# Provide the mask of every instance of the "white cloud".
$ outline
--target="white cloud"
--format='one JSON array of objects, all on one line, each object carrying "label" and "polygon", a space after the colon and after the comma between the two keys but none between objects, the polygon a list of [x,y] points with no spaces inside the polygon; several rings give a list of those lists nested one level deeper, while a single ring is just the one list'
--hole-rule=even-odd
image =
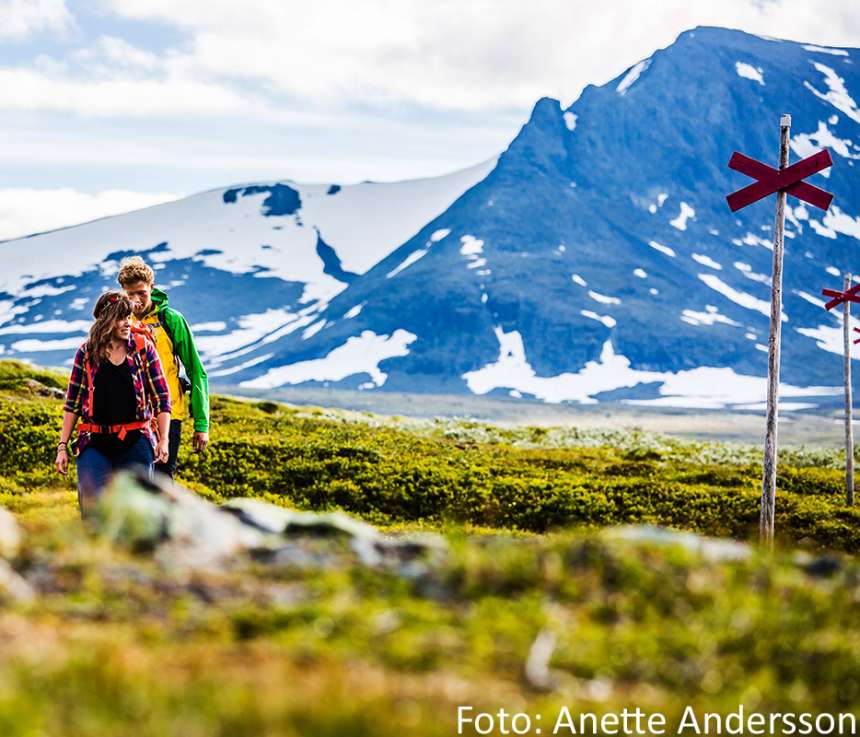
[{"label": "white cloud", "polygon": [[0,0],[0,39],[15,40],[22,40],[34,34],[45,31],[59,33],[66,33],[73,24],[73,20],[64,0]]},{"label": "white cloud", "polygon": [[188,78],[172,77],[162,79],[146,78],[83,79],[20,67],[0,69],[0,87],[3,91],[0,108],[9,110],[36,111],[74,112],[84,117],[148,116],[165,115],[175,116],[213,114],[247,114],[262,105],[237,93],[227,87],[214,85]]},{"label": "white cloud", "polygon": [[92,194],[82,192],[69,188],[49,189],[45,190],[18,188],[0,189],[0,240],[4,240],[88,221],[98,218],[122,213],[177,199],[183,195],[167,193],[150,193],[121,190],[108,190]]},{"label": "white cloud", "polygon": [[102,36],[94,46],[78,50],[71,56],[75,63],[84,66],[88,66],[90,70],[109,76],[113,76],[125,70],[134,69],[145,71],[157,70],[162,67],[163,61],[154,54],[131,44],[124,39],[112,36]]},{"label": "white cloud", "polygon": [[[241,4],[207,0],[97,0],[98,12],[72,19],[61,0],[0,0],[0,19],[14,10],[16,34],[34,34],[38,28],[75,27],[65,46],[35,49],[35,60],[0,63],[0,113],[4,122],[0,145],[0,164],[11,178],[26,170],[28,184],[48,187],[66,183],[85,190],[112,187],[158,190],[166,180],[173,189],[198,190],[228,182],[287,177],[302,181],[390,180],[443,174],[489,158],[505,147],[537,98],[550,94],[568,105],[586,84],[603,84],[675,40],[680,32],[698,25],[717,25],[830,46],[860,46],[860,17],[846,0],[727,1],[717,4],[669,0],[657,6],[620,0],[596,12],[583,0],[551,0],[526,6],[515,0],[443,0],[430,4],[415,0],[319,1],[301,6],[276,0],[257,0],[251,13]],[[148,44],[153,24],[167,28],[156,47]],[[144,185],[139,178],[144,168],[161,169]],[[809,52],[834,66],[843,58]],[[0,36],[13,34],[13,23],[0,23]],[[826,89],[811,64],[809,80]],[[35,16],[20,13],[23,7],[40,10]],[[116,28],[131,29],[124,39]]]},{"label": "white cloud", "polygon": [[[849,46],[857,39],[858,22],[850,4],[785,0],[781,3],[726,0],[720,4],[666,0],[656,13],[631,0],[608,4],[597,14],[586,0],[550,0],[525,6],[517,0],[440,0],[436,2],[369,0],[356,4],[341,0],[318,0],[301,8],[275,0],[256,2],[253,14],[237,3],[213,3],[208,0],[108,0],[115,12],[129,18],[157,20],[184,28],[193,38],[190,55],[198,69],[219,76],[263,79],[286,92],[322,102],[346,98],[383,106],[400,100],[437,108],[467,110],[530,105],[543,94],[569,101],[588,83],[602,84],[623,72],[634,62],[671,43],[681,31],[699,25],[719,25],[771,36]],[[581,29],[575,44],[571,46],[570,28]]]}]

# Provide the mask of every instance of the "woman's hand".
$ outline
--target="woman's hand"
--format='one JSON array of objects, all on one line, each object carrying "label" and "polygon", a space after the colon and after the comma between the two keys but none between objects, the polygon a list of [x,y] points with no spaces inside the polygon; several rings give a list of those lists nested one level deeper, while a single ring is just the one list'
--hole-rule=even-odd
[{"label": "woman's hand", "polygon": [[156,447],[155,456],[155,463],[166,463],[169,455],[169,440],[166,435],[162,434]]},{"label": "woman's hand", "polygon": [[68,466],[68,457],[65,445],[60,445],[58,448],[55,463],[55,467],[58,473],[65,475],[67,474]]}]

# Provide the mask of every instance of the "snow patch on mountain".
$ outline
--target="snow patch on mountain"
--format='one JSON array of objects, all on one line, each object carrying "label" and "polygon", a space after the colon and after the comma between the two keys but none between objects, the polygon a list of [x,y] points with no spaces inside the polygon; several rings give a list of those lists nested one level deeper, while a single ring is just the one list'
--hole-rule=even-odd
[{"label": "snow patch on mountain", "polygon": [[705,255],[698,254],[694,253],[691,258],[698,263],[709,267],[718,270],[722,270],[722,266],[717,262]]},{"label": "snow patch on mountain", "polygon": [[744,276],[744,277],[757,282],[769,285],[771,284],[771,277],[753,271],[750,265],[743,262],[735,262],[734,265]]},{"label": "snow patch on mountain", "polygon": [[842,211],[838,206],[834,204],[828,209],[823,218],[823,224],[830,232],[841,233],[860,240],[860,217],[853,217]]},{"label": "snow patch on mountain", "polygon": [[751,246],[760,246],[772,251],[773,249],[773,244],[770,240],[762,238],[756,234],[748,232],[739,243]]},{"label": "snow patch on mountain", "polygon": [[[345,270],[363,274],[418,232],[422,227],[446,210],[457,198],[488,175],[496,165],[498,159],[494,158],[480,164],[445,176],[389,183],[368,182],[344,187],[334,196],[326,196],[323,185],[296,186],[304,199],[301,212],[304,220],[315,224],[324,240],[336,249]],[[439,230],[430,237],[435,242],[446,236]]]},{"label": "snow patch on mountain", "polygon": [[806,44],[801,47],[806,50],[818,53],[822,53],[840,56],[849,56],[848,52],[843,49],[822,47],[820,46],[810,44]]},{"label": "snow patch on mountain", "polygon": [[588,290],[588,296],[592,299],[603,304],[616,305],[621,303],[621,300],[618,298],[601,294],[592,290]]},{"label": "snow patch on mountain", "polygon": [[723,323],[740,328],[740,324],[724,315],[720,314],[718,308],[712,305],[706,305],[706,312],[699,312],[689,309],[682,310],[682,321],[698,326],[711,326],[717,323]]},{"label": "snow patch on mountain", "polygon": [[263,313],[243,315],[237,320],[238,328],[226,334],[220,335],[203,335],[195,337],[195,343],[202,356],[211,359],[234,351],[257,341],[285,324],[295,321],[298,316],[282,308],[272,308]]},{"label": "snow patch on mountain", "polygon": [[28,324],[13,324],[0,328],[0,335],[12,334],[10,335],[36,333],[68,333],[73,332],[86,333],[91,325],[91,321],[79,320],[74,321],[58,320],[42,320],[44,321],[35,322]]},{"label": "snow patch on mountain", "polygon": [[[800,133],[792,137],[790,142],[791,148],[799,157],[805,158],[814,154],[824,148],[830,148],[838,155],[848,159],[860,159],[860,153],[855,154],[851,152],[851,148],[855,144],[849,139],[842,139],[835,136],[824,121],[818,121],[818,126],[815,132],[807,134]],[[830,177],[830,168],[819,172],[826,177]]]},{"label": "snow patch on mountain", "polygon": [[[472,393],[481,395],[497,389],[514,390],[551,403],[571,401],[587,404],[597,403],[594,395],[622,388],[631,388],[642,383],[660,382],[660,398],[652,400],[625,400],[625,403],[656,406],[695,407],[722,409],[734,403],[760,401],[766,394],[766,378],[741,375],[728,368],[701,367],[676,373],[639,370],[632,368],[629,359],[614,352],[611,340],[603,344],[599,361],[589,361],[583,369],[576,373],[567,372],[548,377],[538,377],[527,359],[521,334],[515,330],[508,332],[497,326],[494,331],[499,343],[499,359],[476,371],[464,373],[463,377]],[[838,387],[798,387],[782,384],[780,390],[783,397],[836,395],[842,390]]]},{"label": "snow patch on mountain", "polygon": [[[675,407],[725,409],[760,401],[767,395],[767,378],[739,374],[728,368],[701,367],[696,369],[666,375],[659,392],[663,397],[650,400],[624,400],[624,403],[648,407]],[[798,387],[780,382],[780,398],[834,396],[843,392],[840,387],[828,386]]]},{"label": "snow patch on mountain", "polygon": [[648,244],[650,247],[666,255],[671,257],[675,257],[676,255],[675,251],[667,246],[666,246],[655,241],[649,241]]},{"label": "snow patch on mountain", "polygon": [[299,384],[310,381],[339,381],[351,376],[364,373],[369,374],[374,387],[381,387],[387,379],[387,374],[379,369],[379,363],[384,360],[409,355],[408,347],[418,336],[403,329],[398,329],[391,335],[379,335],[369,330],[363,331],[360,336],[352,336],[342,345],[334,349],[323,358],[297,362],[293,364],[271,368],[262,376],[240,383],[243,387],[251,389],[269,389],[285,385]]},{"label": "snow patch on mountain", "polygon": [[274,353],[267,353],[249,360],[226,369],[211,370],[207,372],[209,377],[222,377],[232,375],[253,367],[267,361],[273,357]]},{"label": "snow patch on mountain", "polygon": [[[164,244],[163,250],[148,257],[153,261],[191,258],[211,268],[233,273],[254,274],[258,278],[274,277],[306,284],[301,302],[328,301],[347,285],[329,275],[316,247],[319,236],[336,251],[345,272],[364,273],[407,240],[495,168],[495,158],[474,167],[440,177],[389,183],[368,182],[343,187],[329,195],[330,186],[275,182],[219,189],[127,214],[0,244],[4,267],[0,280],[0,292],[18,295],[31,283],[60,276],[73,279],[97,267],[115,273],[119,264],[105,261],[105,254],[119,251],[148,251],[158,244]],[[290,206],[274,210],[288,198]]]},{"label": "snow patch on mountain", "polygon": [[755,81],[764,87],[763,70],[761,67],[755,67],[747,63],[739,61],[735,63],[736,74],[740,77]]},{"label": "snow patch on mountain", "polygon": [[814,219],[810,219],[809,222],[810,225],[817,235],[828,238],[835,241],[837,237],[836,231],[822,224],[818,221]]},{"label": "snow patch on mountain", "polygon": [[324,320],[319,320],[304,330],[302,334],[302,340],[307,340],[312,337],[325,327],[328,321]]},{"label": "snow patch on mountain", "polygon": [[[820,325],[814,328],[796,328],[796,332],[812,339],[816,341],[816,345],[821,349],[840,356],[844,356],[844,339],[841,313],[833,313],[835,317],[839,320],[840,326]],[[860,327],[860,323],[852,316],[850,321],[853,335],[853,328]]]},{"label": "snow patch on mountain", "polygon": [[78,348],[86,338],[84,336],[70,338],[49,340],[31,339],[26,339],[13,342],[10,347],[14,351],[25,353],[29,353],[44,352],[62,350],[74,350]]},{"label": "snow patch on mountain", "polygon": [[670,222],[670,225],[681,231],[685,231],[687,227],[687,220],[690,218],[695,218],[695,210],[688,204],[682,201],[680,204],[680,212],[678,216]]},{"label": "snow patch on mountain", "polygon": [[[745,292],[733,288],[724,282],[715,275],[709,274],[699,274],[698,278],[710,288],[719,293],[731,301],[745,308],[754,310],[768,317],[770,316],[770,302],[768,301],[759,299]],[[780,315],[783,322],[788,321],[788,316],[784,312]]]},{"label": "snow patch on mountain", "polygon": [[631,86],[638,80],[641,75],[650,65],[652,59],[647,59],[639,62],[631,68],[625,76],[617,86],[616,90],[619,95],[625,95]]},{"label": "snow patch on mountain", "polygon": [[460,254],[467,257],[473,257],[477,256],[483,252],[483,241],[477,239],[471,235],[465,235],[461,237],[462,245],[460,249]]},{"label": "snow patch on mountain", "polygon": [[224,332],[227,328],[227,324],[223,321],[211,321],[209,322],[205,322],[197,323],[192,326],[192,331],[196,334],[206,332]]},{"label": "snow patch on mountain", "polygon": [[392,278],[403,271],[411,265],[419,260],[429,252],[429,248],[422,248],[414,251],[410,254],[397,266],[389,272],[385,277],[389,279]]},{"label": "snow patch on mountain", "polygon": [[804,81],[804,86],[819,98],[824,100],[856,122],[860,124],[860,112],[855,101],[850,96],[845,86],[844,81],[832,68],[818,62],[812,62],[817,71],[824,75],[824,81],[828,89],[826,93],[820,92],[808,82]]},{"label": "snow patch on mountain", "polygon": [[600,315],[590,310],[582,310],[580,314],[587,318],[600,322],[605,326],[609,328],[612,328],[616,326],[617,322],[612,316],[604,315]]}]

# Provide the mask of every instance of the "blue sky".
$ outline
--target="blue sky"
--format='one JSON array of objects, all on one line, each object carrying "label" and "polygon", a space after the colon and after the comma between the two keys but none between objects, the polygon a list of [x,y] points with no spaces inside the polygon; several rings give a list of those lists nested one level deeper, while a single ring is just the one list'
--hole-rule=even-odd
[{"label": "blue sky", "polygon": [[756,33],[835,46],[860,46],[860,21],[852,3],[841,0],[724,0],[720,3],[673,0],[606,0],[598,14],[586,0],[437,0],[433,4],[417,0],[258,0],[253,5],[217,0],[0,0],[0,239],[81,221],[232,183],[280,178],[346,183],[367,179],[390,180],[441,174],[485,160],[506,147],[538,98],[549,94],[569,104],[587,83],[602,84],[695,25],[723,25]]}]

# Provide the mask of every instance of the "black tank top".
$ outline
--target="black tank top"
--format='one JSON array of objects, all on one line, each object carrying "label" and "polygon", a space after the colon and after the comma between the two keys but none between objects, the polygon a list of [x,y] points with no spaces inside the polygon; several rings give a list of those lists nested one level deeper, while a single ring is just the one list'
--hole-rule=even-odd
[{"label": "black tank top", "polygon": [[[102,360],[99,364],[93,380],[94,389],[93,406],[93,422],[102,425],[114,425],[130,423],[137,421],[136,411],[137,403],[130,366],[127,359],[117,366],[107,360]],[[121,441],[116,433],[93,433],[91,441],[92,446],[109,457],[114,458],[133,446],[140,438],[140,430],[134,430],[127,433],[126,437]]]}]

